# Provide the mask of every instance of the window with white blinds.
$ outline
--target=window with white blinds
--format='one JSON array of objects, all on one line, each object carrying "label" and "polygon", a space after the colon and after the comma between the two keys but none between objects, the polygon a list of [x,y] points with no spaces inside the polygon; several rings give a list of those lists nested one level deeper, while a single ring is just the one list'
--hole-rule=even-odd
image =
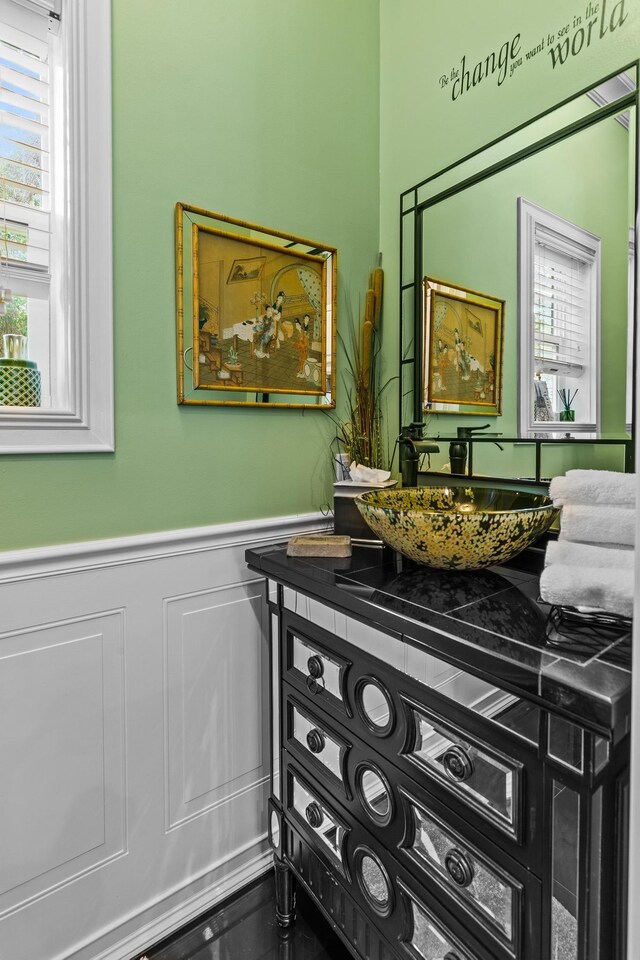
[{"label": "window with white blinds", "polygon": [[[519,202],[519,233],[520,283],[519,298],[521,359],[520,422],[523,432],[594,431],[598,429],[599,384],[600,240],[589,232],[520,197]],[[561,413],[569,401],[573,418],[568,429]]]},{"label": "window with white blinds", "polygon": [[48,36],[35,35],[20,27],[39,26],[43,18],[33,14],[25,18],[23,8],[8,4],[0,7],[0,15],[6,17],[13,12],[12,22],[4,18],[0,26],[0,168],[2,258],[9,265],[18,283],[23,285],[22,294],[39,295],[39,286],[45,283],[49,268],[50,226],[50,131],[49,48]]},{"label": "window with white blinds", "polygon": [[588,365],[591,353],[590,332],[592,272],[593,259],[587,251],[582,252],[566,244],[561,237],[537,224],[536,228],[534,261],[534,360],[536,371],[570,377],[581,377]]},{"label": "window with white blinds", "polygon": [[0,305],[0,332],[17,332],[28,336],[29,359],[36,362],[43,378],[41,407],[0,407],[0,453],[113,449],[111,239],[111,0],[0,0],[0,287],[10,289],[13,298]]},{"label": "window with white blinds", "polygon": [[0,326],[2,332],[27,334],[30,345],[30,355],[38,364],[42,379],[42,408],[51,408],[50,367],[50,315],[51,181],[50,132],[51,110],[50,83],[51,56],[55,33],[49,29],[49,11],[6,0],[0,1],[0,284],[12,292],[12,300],[4,306]]}]

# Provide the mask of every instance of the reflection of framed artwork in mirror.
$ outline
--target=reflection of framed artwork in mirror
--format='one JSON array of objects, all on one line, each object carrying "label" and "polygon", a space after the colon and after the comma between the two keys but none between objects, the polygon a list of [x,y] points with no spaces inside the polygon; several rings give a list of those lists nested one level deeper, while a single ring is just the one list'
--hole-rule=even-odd
[{"label": "reflection of framed artwork in mirror", "polygon": [[176,205],[177,318],[178,345],[178,403],[329,408],[335,407],[334,389],[336,298],[336,250],[307,240],[185,204]]},{"label": "reflection of framed artwork in mirror", "polygon": [[424,340],[425,346],[424,407],[432,412],[501,414],[504,300],[461,287],[455,284],[425,277],[423,282],[424,290]]}]

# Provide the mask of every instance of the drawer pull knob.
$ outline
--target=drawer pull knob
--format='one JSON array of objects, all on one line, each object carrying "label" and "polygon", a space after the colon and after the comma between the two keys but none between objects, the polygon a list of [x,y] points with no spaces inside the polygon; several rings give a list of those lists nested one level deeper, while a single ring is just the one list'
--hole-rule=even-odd
[{"label": "drawer pull knob", "polygon": [[467,780],[472,776],[474,768],[473,761],[467,752],[461,747],[457,745],[453,745],[446,750],[443,756],[442,761],[445,772],[449,779],[455,782],[463,782]]},{"label": "drawer pull knob", "polygon": [[443,959],[444,960],[460,960],[460,959],[458,954],[451,951],[447,952]]},{"label": "drawer pull knob", "polygon": [[322,752],[325,746],[325,737],[321,730],[314,728],[307,733],[306,739],[307,745],[310,751],[315,754],[318,754]]},{"label": "drawer pull knob", "polygon": [[315,679],[318,679],[323,676],[324,670],[324,665],[321,657],[317,655],[312,655],[307,662],[307,668],[309,676]]},{"label": "drawer pull knob", "polygon": [[315,696],[323,692],[325,688],[325,681],[323,676],[318,679],[311,676],[306,676],[306,685],[310,693]]},{"label": "drawer pull knob", "polygon": [[315,801],[306,806],[305,815],[307,820],[311,827],[315,829],[319,828],[322,825],[324,818],[322,810],[319,804]]},{"label": "drawer pull knob", "polygon": [[474,877],[474,871],[472,866],[465,855],[459,849],[453,848],[445,853],[444,864],[448,874],[455,884],[461,887],[466,887],[470,885]]}]

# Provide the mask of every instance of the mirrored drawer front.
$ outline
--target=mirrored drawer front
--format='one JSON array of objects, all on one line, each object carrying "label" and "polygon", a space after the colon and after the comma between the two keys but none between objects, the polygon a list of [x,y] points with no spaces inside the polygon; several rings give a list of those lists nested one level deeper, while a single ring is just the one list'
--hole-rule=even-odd
[{"label": "mirrored drawer front", "polygon": [[501,728],[534,745],[538,745],[541,720],[541,708],[509,693],[499,687],[436,658],[424,649],[407,644],[405,672],[449,701],[496,724]]},{"label": "mirrored drawer front", "polygon": [[408,906],[408,910],[412,923],[412,933],[404,945],[409,955],[426,960],[475,960],[474,956],[461,946],[457,941],[415,897],[403,883],[399,882],[399,887]]},{"label": "mirrored drawer front", "polygon": [[344,672],[347,664],[338,659],[331,657],[324,651],[315,646],[312,642],[293,633],[291,638],[292,646],[292,661],[291,666],[303,676],[308,692],[320,700],[328,695],[334,698],[344,708]]},{"label": "mirrored drawer front", "polygon": [[461,838],[429,813],[416,801],[402,790],[404,801],[408,808],[410,821],[414,827],[414,839],[408,850],[411,857],[439,878],[443,878],[452,894],[467,904],[485,926],[489,922],[498,932],[512,947],[514,942],[517,912],[521,899],[521,892],[518,884],[505,876],[495,865],[491,865]]},{"label": "mirrored drawer front", "polygon": [[318,842],[318,848],[328,855],[340,872],[345,876],[344,861],[344,844],[347,830],[338,820],[335,814],[331,811],[294,775],[290,774],[292,781],[292,806],[296,814],[312,831]]},{"label": "mirrored drawer front", "polygon": [[290,721],[290,729],[289,733],[302,749],[309,760],[321,763],[329,772],[343,784],[343,768],[344,758],[348,745],[330,732],[325,724],[308,714],[289,699]]},{"label": "mirrored drawer front", "polygon": [[410,724],[413,730],[413,748],[406,754],[411,761],[427,771],[456,792],[483,815],[515,837],[521,840],[520,805],[520,791],[522,779],[522,765],[515,761],[483,745],[473,742],[463,733],[441,723],[426,711],[410,708]]}]

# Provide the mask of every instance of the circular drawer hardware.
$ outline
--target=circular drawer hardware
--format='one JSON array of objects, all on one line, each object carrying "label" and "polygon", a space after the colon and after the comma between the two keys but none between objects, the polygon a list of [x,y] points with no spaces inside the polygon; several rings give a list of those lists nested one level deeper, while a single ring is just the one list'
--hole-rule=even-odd
[{"label": "circular drawer hardware", "polygon": [[461,887],[466,887],[470,885],[474,877],[474,871],[472,866],[465,855],[461,851],[456,848],[452,848],[446,852],[444,859],[444,864],[448,874],[455,884]]},{"label": "circular drawer hardware", "polygon": [[311,694],[315,696],[322,692],[325,688],[324,669],[324,664],[320,656],[313,655],[308,658],[307,665],[308,675],[306,679],[306,685]]},{"label": "circular drawer hardware", "polygon": [[324,818],[322,810],[319,804],[315,801],[306,806],[305,815],[307,820],[311,827],[315,829],[319,828],[322,825]]},{"label": "circular drawer hardware", "polygon": [[307,733],[306,738],[307,745],[310,751],[315,754],[318,754],[322,752],[325,746],[325,737],[321,730],[314,728]]},{"label": "circular drawer hardware", "polygon": [[325,681],[323,677],[317,679],[311,676],[307,676],[306,681],[306,685],[310,693],[315,696],[319,694],[325,689]]},{"label": "circular drawer hardware", "polygon": [[356,790],[359,800],[368,816],[377,824],[385,826],[391,821],[393,814],[393,797],[389,784],[380,770],[372,764],[364,763],[357,767],[355,777]]},{"label": "circular drawer hardware", "polygon": [[381,681],[374,677],[366,676],[358,681],[355,692],[356,706],[361,717],[370,731],[378,736],[387,736],[393,729],[395,722],[395,709],[389,693]]},{"label": "circular drawer hardware", "polygon": [[275,810],[272,809],[270,819],[270,837],[271,845],[277,850],[279,849],[280,841],[280,825],[279,818]]},{"label": "circular drawer hardware", "polygon": [[354,856],[355,871],[360,889],[377,914],[383,917],[389,916],[393,909],[394,899],[392,884],[386,869],[377,855],[367,847],[361,846],[356,849]]},{"label": "circular drawer hardware", "polygon": [[318,679],[322,677],[324,672],[324,665],[320,656],[316,655],[312,655],[307,662],[307,668],[309,676],[315,679]]},{"label": "circular drawer hardware", "polygon": [[472,776],[474,769],[473,761],[466,751],[461,747],[457,745],[453,745],[447,749],[443,755],[442,761],[445,772],[449,779],[455,782],[463,782],[467,780]]},{"label": "circular drawer hardware", "polygon": [[459,955],[451,951],[450,951],[445,954],[443,960],[460,960]]}]

